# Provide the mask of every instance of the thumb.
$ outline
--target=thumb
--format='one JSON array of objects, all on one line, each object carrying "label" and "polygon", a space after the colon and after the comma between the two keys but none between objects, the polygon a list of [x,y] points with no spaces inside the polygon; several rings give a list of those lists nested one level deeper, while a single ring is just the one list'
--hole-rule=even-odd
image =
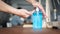
[{"label": "thumb", "polygon": [[34,10],[30,11],[30,13],[32,14],[36,11]]}]

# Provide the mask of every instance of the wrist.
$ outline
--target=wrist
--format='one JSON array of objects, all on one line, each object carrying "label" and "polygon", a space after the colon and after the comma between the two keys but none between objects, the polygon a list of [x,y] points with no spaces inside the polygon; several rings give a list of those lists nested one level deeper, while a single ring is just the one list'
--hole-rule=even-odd
[{"label": "wrist", "polygon": [[34,4],[37,2],[35,1],[31,3],[34,7]]},{"label": "wrist", "polygon": [[8,9],[9,13],[13,14],[17,14],[16,13],[18,9],[14,8],[10,8],[12,9]]}]

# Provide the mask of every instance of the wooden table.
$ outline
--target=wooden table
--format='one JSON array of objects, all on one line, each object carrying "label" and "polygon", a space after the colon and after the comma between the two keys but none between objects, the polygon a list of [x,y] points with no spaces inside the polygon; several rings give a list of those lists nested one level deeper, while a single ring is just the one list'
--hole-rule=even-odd
[{"label": "wooden table", "polygon": [[33,28],[26,28],[16,27],[13,27],[9,28],[0,28],[0,34],[60,34],[60,30],[54,29],[42,29],[42,31],[36,31],[36,32],[31,29]]}]

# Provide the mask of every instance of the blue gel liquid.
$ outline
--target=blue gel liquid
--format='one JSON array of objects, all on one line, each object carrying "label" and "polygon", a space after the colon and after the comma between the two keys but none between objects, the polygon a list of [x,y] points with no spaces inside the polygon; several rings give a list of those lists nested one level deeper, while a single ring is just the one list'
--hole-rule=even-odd
[{"label": "blue gel liquid", "polygon": [[39,9],[38,13],[36,10],[33,14],[32,17],[33,26],[33,30],[42,30],[42,19],[43,15],[41,11]]}]

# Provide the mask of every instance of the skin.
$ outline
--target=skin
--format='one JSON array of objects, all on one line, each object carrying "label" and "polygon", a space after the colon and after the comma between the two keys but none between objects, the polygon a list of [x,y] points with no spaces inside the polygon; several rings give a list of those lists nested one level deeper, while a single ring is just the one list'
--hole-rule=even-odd
[{"label": "skin", "polygon": [[[6,12],[10,13],[15,14],[24,18],[26,18],[31,15],[34,11],[33,9],[33,11],[29,11],[25,9],[17,9],[11,6],[10,6],[2,1],[3,0],[0,0],[0,11]],[[32,4],[34,8],[35,7],[39,7],[39,8],[43,13],[44,17],[46,17],[45,11],[44,10],[41,4],[39,3],[35,0],[25,0],[28,2]]]}]

